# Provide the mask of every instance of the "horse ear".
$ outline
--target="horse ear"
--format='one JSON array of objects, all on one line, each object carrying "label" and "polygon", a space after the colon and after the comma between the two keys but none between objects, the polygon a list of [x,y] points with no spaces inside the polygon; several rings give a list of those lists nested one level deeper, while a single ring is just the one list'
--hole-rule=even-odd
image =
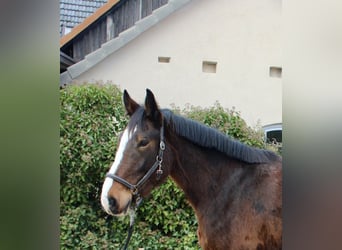
[{"label": "horse ear", "polygon": [[124,90],[123,97],[123,99],[125,107],[126,110],[128,115],[130,116],[134,115],[133,114],[140,105],[138,104],[131,98],[126,90]]},{"label": "horse ear", "polygon": [[162,116],[154,97],[153,93],[148,89],[146,89],[145,108],[146,115],[155,125],[160,126],[161,126]]}]

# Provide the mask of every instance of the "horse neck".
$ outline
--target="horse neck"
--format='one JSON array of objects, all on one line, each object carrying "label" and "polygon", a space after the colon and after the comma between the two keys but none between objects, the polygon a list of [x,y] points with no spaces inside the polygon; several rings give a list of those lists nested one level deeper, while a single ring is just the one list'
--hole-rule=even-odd
[{"label": "horse neck", "polygon": [[173,145],[173,149],[175,157],[175,161],[170,174],[171,177],[185,193],[190,203],[194,208],[195,210],[199,210],[201,206],[205,207],[207,202],[212,200],[219,191],[220,185],[225,181],[230,178],[239,167],[239,162],[225,155],[214,150],[205,149],[194,144],[182,138],[178,137],[176,141]]}]

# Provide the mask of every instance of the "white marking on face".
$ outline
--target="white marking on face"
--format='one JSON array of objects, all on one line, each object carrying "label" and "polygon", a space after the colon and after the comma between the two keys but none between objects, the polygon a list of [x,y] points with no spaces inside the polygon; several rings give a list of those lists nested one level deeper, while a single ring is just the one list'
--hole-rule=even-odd
[{"label": "white marking on face", "polygon": [[[132,137],[137,128],[136,126],[133,131],[133,132],[129,133],[128,128],[125,129],[123,133],[116,153],[115,160],[111,167],[108,173],[115,174],[122,160],[126,147],[127,144]],[[109,208],[108,193],[110,189],[113,184],[113,179],[107,177],[104,182],[102,187],[101,198],[101,202],[102,206],[104,209],[108,214],[112,214]]]},{"label": "white marking on face", "polygon": [[129,139],[131,139],[133,135],[137,130],[137,126],[135,126],[133,130],[129,133]]}]

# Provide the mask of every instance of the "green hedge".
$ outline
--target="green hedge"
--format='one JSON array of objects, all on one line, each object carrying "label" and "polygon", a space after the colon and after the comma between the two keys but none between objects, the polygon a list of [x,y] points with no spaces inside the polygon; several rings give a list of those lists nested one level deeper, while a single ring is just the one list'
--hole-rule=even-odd
[{"label": "green hedge", "polygon": [[[101,208],[100,199],[101,186],[109,166],[114,160],[118,134],[126,125],[128,121],[122,104],[122,91],[114,85],[106,84],[84,84],[82,85],[71,85],[61,90],[60,95],[61,104],[60,111],[61,116],[60,127],[60,171],[61,175],[60,186],[60,229],[61,249],[119,249],[125,241],[129,219],[108,216]],[[135,229],[130,244],[131,249],[143,248],[148,249],[199,249],[196,236],[197,224],[193,211],[187,203],[183,192],[169,179],[165,184],[152,192],[151,198],[143,203],[138,212]],[[175,107],[174,111],[216,128],[250,145],[264,147],[263,134],[248,127],[240,116],[239,111],[223,109],[217,102],[213,107],[206,109],[192,107],[182,110]]]}]

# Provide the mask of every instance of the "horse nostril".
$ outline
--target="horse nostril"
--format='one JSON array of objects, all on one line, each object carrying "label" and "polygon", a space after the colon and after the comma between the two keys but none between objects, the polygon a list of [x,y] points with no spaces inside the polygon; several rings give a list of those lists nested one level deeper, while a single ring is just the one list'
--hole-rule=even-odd
[{"label": "horse nostril", "polygon": [[116,214],[117,212],[117,203],[115,198],[109,197],[108,196],[109,209],[110,209],[112,213]]}]

